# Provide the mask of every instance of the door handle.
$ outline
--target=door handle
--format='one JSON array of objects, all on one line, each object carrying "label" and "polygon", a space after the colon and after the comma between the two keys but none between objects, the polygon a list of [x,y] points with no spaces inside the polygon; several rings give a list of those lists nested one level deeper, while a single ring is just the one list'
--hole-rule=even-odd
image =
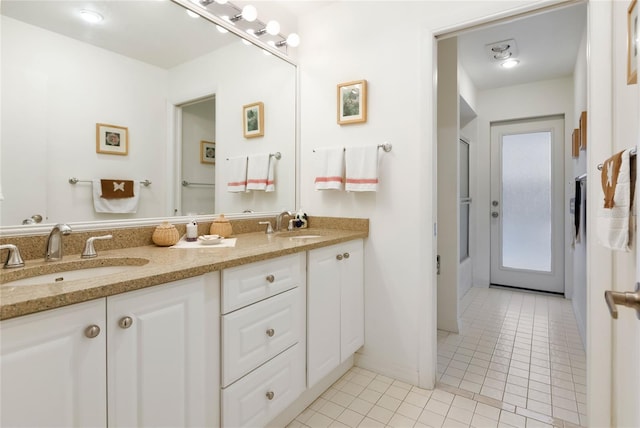
[{"label": "door handle", "polygon": [[637,318],[640,319],[640,281],[636,286],[635,292],[617,292],[609,290],[605,291],[604,295],[608,308],[613,319],[618,319],[618,313],[616,305],[623,305],[635,309]]}]

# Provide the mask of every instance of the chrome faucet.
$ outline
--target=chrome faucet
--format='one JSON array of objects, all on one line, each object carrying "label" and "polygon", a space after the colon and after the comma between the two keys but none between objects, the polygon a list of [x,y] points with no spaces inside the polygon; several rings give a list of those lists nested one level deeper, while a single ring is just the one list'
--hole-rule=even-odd
[{"label": "chrome faucet", "polygon": [[12,244],[4,244],[0,246],[0,250],[4,250],[4,249],[8,250],[8,254],[6,262],[4,264],[3,268],[9,268],[22,267],[24,266],[24,262],[20,254],[19,250],[17,246]]},{"label": "chrome faucet", "polygon": [[45,254],[45,261],[53,261],[62,259],[63,255],[63,251],[62,238],[63,235],[69,235],[72,231],[70,227],[66,224],[56,224],[53,228],[49,235],[47,242],[47,246]]},{"label": "chrome faucet", "polygon": [[284,211],[282,212],[276,216],[276,220],[275,231],[277,232],[281,230],[283,217],[285,216],[285,215],[290,217],[291,219],[294,215],[289,211]]}]

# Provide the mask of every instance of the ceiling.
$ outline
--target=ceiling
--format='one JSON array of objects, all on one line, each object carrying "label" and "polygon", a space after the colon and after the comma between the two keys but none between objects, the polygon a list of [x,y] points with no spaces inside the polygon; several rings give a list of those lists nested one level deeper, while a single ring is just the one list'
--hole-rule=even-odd
[{"label": "ceiling", "polygon": [[[578,50],[587,21],[586,2],[514,20],[510,22],[486,26],[480,29],[466,32],[458,36],[458,54],[460,63],[476,86],[477,90],[483,90],[569,76],[573,73]],[[514,38],[517,46],[519,65],[511,69],[503,69],[498,62],[491,62],[485,48],[487,44],[503,41]]]},{"label": "ceiling", "polygon": [[[219,33],[207,20],[189,18],[182,8],[170,1],[56,0],[1,0],[0,5],[2,14],[123,54],[163,68],[170,68],[238,40],[234,35]],[[461,64],[479,91],[488,89],[572,75],[580,41],[586,24],[586,4],[582,3],[496,25],[489,25],[458,35],[459,57]],[[501,68],[498,63],[490,62],[484,45],[514,38],[518,48],[519,67],[508,70]],[[261,9],[273,2],[295,16],[303,16],[335,1],[286,0],[277,2],[267,1],[261,4]],[[98,25],[89,25],[76,18],[78,10],[90,7],[102,14],[106,19]],[[244,2],[236,1],[240,7]]]}]

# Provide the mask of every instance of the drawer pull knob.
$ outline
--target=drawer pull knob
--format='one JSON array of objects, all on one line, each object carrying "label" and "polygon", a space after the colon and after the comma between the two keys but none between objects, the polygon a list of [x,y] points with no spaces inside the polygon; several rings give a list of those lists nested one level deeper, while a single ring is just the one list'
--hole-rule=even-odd
[{"label": "drawer pull knob", "polygon": [[276,394],[272,391],[268,391],[266,394],[267,399],[269,400],[273,400],[273,399],[275,395]]},{"label": "drawer pull knob", "polygon": [[343,259],[343,255],[342,254],[338,254],[336,257],[337,260],[341,261]]},{"label": "drawer pull knob", "polygon": [[348,252],[343,254],[344,259],[348,259],[350,256],[350,255]]},{"label": "drawer pull knob", "polygon": [[129,328],[133,324],[133,320],[131,317],[127,316],[124,316],[126,317],[122,317],[119,321],[118,324],[121,328],[125,329]]},{"label": "drawer pull knob", "polygon": [[100,332],[100,327],[96,325],[91,325],[86,328],[84,333],[87,338],[94,338],[98,336]]},{"label": "drawer pull knob", "polygon": [[266,331],[267,336],[272,337],[275,335],[275,330],[272,328],[271,328]]},{"label": "drawer pull knob", "polygon": [[269,283],[273,283],[275,280],[275,276],[272,274],[271,274],[267,276],[266,279]]}]

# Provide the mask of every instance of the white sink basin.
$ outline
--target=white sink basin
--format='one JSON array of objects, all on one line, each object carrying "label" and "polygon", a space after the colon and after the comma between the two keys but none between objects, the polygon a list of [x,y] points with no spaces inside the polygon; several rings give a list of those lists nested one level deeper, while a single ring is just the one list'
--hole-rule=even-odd
[{"label": "white sink basin", "polygon": [[112,265],[103,266],[105,265],[97,266],[89,264],[86,267],[81,265],[75,264],[69,265],[67,270],[63,264],[59,266],[51,265],[57,272],[29,275],[25,278],[17,279],[0,284],[3,286],[23,286],[41,284],[53,284],[77,280],[88,279],[103,276],[121,273],[134,270],[147,263],[149,260],[133,260],[129,259],[129,264],[125,261],[126,259],[108,261]]}]

